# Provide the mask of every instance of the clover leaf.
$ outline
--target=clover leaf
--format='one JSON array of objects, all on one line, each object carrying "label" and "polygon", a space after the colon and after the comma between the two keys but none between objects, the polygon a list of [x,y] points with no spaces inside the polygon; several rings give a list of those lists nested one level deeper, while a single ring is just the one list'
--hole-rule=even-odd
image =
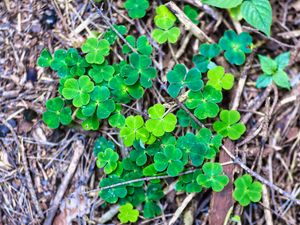
[{"label": "clover leaf", "polygon": [[188,109],[195,109],[194,113],[197,118],[201,120],[208,118],[212,118],[216,117],[219,111],[219,106],[216,104],[222,101],[222,92],[215,89],[211,86],[205,86],[202,92],[189,92],[188,97],[185,103]]},{"label": "clover leaf", "polygon": [[240,138],[242,134],[246,131],[246,126],[242,123],[237,123],[240,119],[240,115],[238,111],[234,110],[222,110],[220,114],[220,121],[218,121],[214,122],[213,127],[213,128],[216,132],[224,137],[228,137],[232,140],[236,140]]},{"label": "clover leaf", "polygon": [[159,29],[157,28],[153,30],[152,35],[153,38],[157,43],[162,44],[166,42],[172,43],[176,43],[177,42],[180,35],[180,29],[177,27],[172,27],[172,28],[164,30],[163,29]]},{"label": "clover leaf", "polygon": [[82,52],[87,53],[85,57],[86,61],[91,64],[101,64],[104,62],[105,58],[105,56],[109,55],[110,49],[110,45],[108,41],[104,39],[103,40],[99,40],[96,38],[88,38],[81,48]]},{"label": "clover leaf", "polygon": [[[107,202],[112,204],[117,202],[119,198],[124,198],[127,194],[127,190],[125,185],[122,185],[118,186],[102,190],[99,192],[99,196],[104,200]],[[100,184],[100,188],[107,187],[114,184],[118,184],[123,182],[126,180],[117,177],[116,175],[112,175],[111,177],[101,179]]]},{"label": "clover leaf", "polygon": [[117,167],[118,164],[117,164],[119,157],[118,153],[117,153],[112,149],[108,148],[103,152],[99,152],[97,161],[96,162],[98,168],[104,168],[104,172],[107,174],[109,174],[113,172]]},{"label": "clover leaf", "polygon": [[145,124],[148,131],[152,133],[154,136],[159,137],[163,136],[166,132],[172,132],[175,128],[177,121],[177,119],[175,115],[171,113],[167,113],[165,116],[165,108],[163,105],[159,104],[155,104],[155,105],[149,108],[148,111],[150,118]]},{"label": "clover leaf", "polygon": [[216,154],[219,150],[219,149],[222,145],[222,135],[218,134],[216,135],[212,135],[212,132],[207,128],[201,128],[197,134],[196,136],[199,142],[205,145],[207,150],[204,156],[204,157],[208,159],[212,159],[215,158]]},{"label": "clover leaf", "polygon": [[174,24],[176,20],[176,18],[174,14],[164,5],[162,5],[156,8],[156,14],[154,18],[155,25],[160,28],[164,30],[167,30],[171,28]]},{"label": "clover leaf", "polygon": [[187,87],[193,91],[198,91],[203,87],[203,83],[202,79],[201,72],[195,68],[190,70],[189,69],[188,73],[186,67],[182,64],[177,64],[167,75],[167,79],[170,84],[168,88],[168,93],[169,93],[171,97],[176,98],[179,94],[181,90],[182,89],[187,86]]},{"label": "clover leaf", "polygon": [[290,89],[291,87],[290,81],[288,76],[284,70],[289,63],[290,57],[290,52],[286,52],[279,55],[274,59],[265,56],[259,55],[259,59],[261,67],[264,73],[257,78],[256,84],[257,88],[264,88],[268,86],[274,81],[274,83],[278,86],[283,88]]},{"label": "clover leaf", "polygon": [[97,157],[99,153],[100,152],[104,152],[104,150],[109,148],[114,150],[115,148],[115,144],[114,146],[113,142],[109,141],[104,137],[100,136],[101,137],[98,137],[94,143],[94,146],[93,151],[95,156]]},{"label": "clover leaf", "polygon": [[125,122],[125,118],[123,114],[121,113],[121,109],[120,105],[116,105],[116,110],[114,114],[110,116],[108,121],[110,125],[110,126],[120,128],[120,130],[123,126],[124,128]]},{"label": "clover leaf", "polygon": [[90,97],[91,98],[90,102],[86,105],[82,107],[82,111],[83,115],[87,116],[91,116],[96,112],[98,120],[99,119],[104,119],[109,117],[111,113],[115,110],[115,104],[113,100],[109,99],[110,95],[110,92],[108,88],[104,86],[95,86],[93,91],[91,92]]},{"label": "clover leaf", "polygon": [[186,163],[188,159],[189,157],[193,166],[199,166],[203,163],[205,154],[207,150],[205,145],[199,141],[196,136],[192,133],[191,134],[190,132],[185,135],[178,138],[177,147],[181,149],[183,152],[183,162]]},{"label": "clover leaf", "polygon": [[68,100],[73,100],[72,102],[75,107],[80,107],[89,103],[90,99],[90,95],[89,93],[93,91],[94,87],[93,83],[88,76],[81,76],[78,80],[73,78],[70,78],[66,80],[63,86],[62,93],[63,97],[67,99]]},{"label": "clover leaf", "polygon": [[238,35],[232,30],[229,30],[225,31],[224,36],[220,39],[219,43],[220,47],[225,51],[224,57],[225,55],[226,60],[232,64],[238,65],[242,65],[245,61],[246,57],[245,54],[249,54],[253,50],[249,47],[252,43],[252,38],[248,33],[244,32]]},{"label": "clover leaf", "polygon": [[129,15],[132,19],[141,18],[143,18],[146,14],[146,10],[148,9],[149,5],[149,1],[147,0],[126,0],[124,6],[127,10]]},{"label": "clover leaf", "polygon": [[47,49],[43,49],[43,51],[41,52],[39,57],[37,61],[37,64],[41,67],[46,68],[44,67],[49,67],[51,64],[52,60],[52,56],[48,50]]},{"label": "clover leaf", "polygon": [[76,116],[77,118],[82,120],[82,126],[83,130],[98,130],[100,123],[98,118],[94,115],[90,117],[88,117],[84,116],[82,112],[82,108],[79,108],[76,113]]},{"label": "clover leaf", "polygon": [[147,157],[146,150],[144,146],[141,146],[140,142],[136,141],[135,140],[134,145],[133,143],[134,149],[130,151],[130,159],[135,162],[137,166],[141,166],[145,165],[147,161]]},{"label": "clover leaf", "polygon": [[149,57],[144,55],[140,55],[136,53],[132,53],[129,58],[130,64],[131,65],[126,65],[121,68],[121,74],[125,79],[125,84],[130,85],[134,85],[138,80],[140,77],[140,82],[143,87],[146,88],[152,87],[152,79],[156,77],[157,72],[155,68],[150,66],[152,62],[150,58]]},{"label": "clover leaf", "polygon": [[187,127],[192,126],[192,128],[197,129],[199,128],[199,125],[194,121],[196,120],[192,119],[188,113],[182,109],[179,109],[176,113],[177,119],[178,117],[178,122],[181,127]]},{"label": "clover leaf", "polygon": [[[127,181],[133,180],[136,179],[140,179],[142,176],[143,175],[140,167],[137,166],[135,162],[133,162],[131,158],[126,158],[122,161],[122,165],[124,169],[126,171],[123,178]],[[142,181],[138,182],[131,183],[127,186],[134,187],[139,187],[143,186],[144,182],[145,181]]]},{"label": "clover leaf", "polygon": [[115,70],[113,66],[109,65],[102,64],[100,65],[93,65],[91,69],[88,72],[88,74],[97,84],[102,82],[105,81],[109,81],[113,76],[115,72]]},{"label": "clover leaf", "polygon": [[247,174],[244,175],[236,179],[234,183],[235,187],[233,194],[233,198],[237,201],[238,201],[241,206],[246,206],[250,204],[252,202],[259,202],[262,196],[262,185],[260,182],[256,181],[253,182],[253,180],[251,176]]},{"label": "clover leaf", "polygon": [[[113,45],[116,41],[118,37],[117,33],[111,28],[110,28],[105,32],[104,36],[104,40],[105,39],[110,43],[108,44]],[[114,24],[113,27],[117,30],[119,34],[124,35],[127,33],[127,28],[123,25],[118,25]]]},{"label": "clover leaf", "polygon": [[63,49],[59,49],[54,52],[54,56],[50,66],[52,70],[57,71],[58,76],[61,77],[67,77],[69,74],[70,73],[68,65],[66,61],[67,53],[67,51]]},{"label": "clover leaf", "polygon": [[197,20],[198,15],[199,15],[197,10],[196,8],[189,5],[185,5],[184,8],[184,10],[183,10],[186,15],[194,24],[198,25],[199,23],[198,18]]},{"label": "clover leaf", "polygon": [[[89,67],[89,65],[83,57],[81,57],[77,49],[71,48],[69,49],[68,49],[65,61],[69,68],[70,66],[70,75],[73,76],[80,76],[84,74],[85,74],[86,69],[84,68]],[[55,57],[52,63],[52,69],[54,65],[53,65],[56,61]]]},{"label": "clover leaf", "polygon": [[47,109],[43,114],[42,118],[45,123],[49,126],[49,128],[55,129],[59,127],[60,124],[67,125],[71,123],[72,121],[72,112],[71,108],[67,107],[64,107],[65,103],[64,102],[60,97],[55,97],[57,98],[49,99],[46,103],[46,109]]},{"label": "clover leaf", "polygon": [[146,200],[143,210],[144,217],[147,218],[152,218],[161,214],[161,210],[160,208],[155,202],[160,200],[164,195],[162,186],[158,183],[152,183],[148,185],[146,192],[146,196],[145,200]]},{"label": "clover leaf", "polygon": [[169,145],[162,151],[164,152],[159,152],[155,154],[154,159],[154,166],[157,171],[161,172],[167,169],[167,174],[170,176],[176,176],[181,172],[183,171],[184,167],[184,165],[181,159],[183,155],[182,151],[174,146],[170,145]]},{"label": "clover leaf", "polygon": [[122,137],[125,145],[126,146],[128,147],[133,145],[133,142],[136,140],[140,140],[144,142],[146,142],[147,141],[149,137],[149,133],[147,129],[144,126],[144,121],[142,117],[138,115],[136,116],[131,116],[127,117],[125,121],[125,125],[120,131],[120,137]]},{"label": "clover leaf", "polygon": [[197,177],[197,183],[202,186],[207,188],[211,188],[214,190],[212,191],[218,192],[222,191],[225,186],[229,183],[229,178],[225,175],[223,174],[223,170],[221,165],[218,163],[217,163],[208,162],[204,164],[202,168],[203,170],[203,174],[199,174]]},{"label": "clover leaf", "polygon": [[119,211],[118,218],[120,221],[120,222],[124,224],[125,223],[131,222],[133,223],[137,221],[138,220],[139,212],[138,210],[134,209],[133,208],[132,204],[128,203],[127,203],[124,205],[120,206]]},{"label": "clover leaf", "polygon": [[143,213],[144,217],[148,219],[153,218],[156,216],[159,216],[161,213],[161,209],[157,204],[152,201],[146,201],[146,202],[143,209]]},{"label": "clover leaf", "polygon": [[216,67],[209,70],[207,74],[208,78],[207,86],[208,85],[209,85],[213,87],[217,90],[222,90],[222,89],[226,90],[230,90],[233,86],[234,82],[234,76],[230,73],[225,73],[225,71],[223,67],[221,66],[216,66]]},{"label": "clover leaf", "polygon": [[[126,41],[130,44],[130,46],[136,50],[139,54],[149,56],[151,55],[153,49],[145,35],[138,37],[137,42],[133,35],[130,35],[126,37]],[[132,53],[132,49],[126,44],[124,44],[122,48],[122,50],[123,54],[127,54]]]},{"label": "clover leaf", "polygon": [[202,191],[202,186],[198,184],[196,178],[197,180],[198,175],[202,173],[198,170],[195,171],[195,172],[188,174],[183,175],[181,176],[176,184],[175,189],[177,191],[184,191],[188,193],[198,193]]}]

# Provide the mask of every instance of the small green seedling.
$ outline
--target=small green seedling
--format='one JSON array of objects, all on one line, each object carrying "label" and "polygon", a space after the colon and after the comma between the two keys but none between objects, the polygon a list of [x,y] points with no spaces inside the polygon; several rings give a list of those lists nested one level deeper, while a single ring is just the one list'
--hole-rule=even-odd
[{"label": "small green seedling", "polygon": [[232,140],[236,140],[240,138],[242,134],[246,131],[246,126],[242,123],[237,123],[240,119],[240,115],[238,111],[234,110],[222,110],[220,114],[220,121],[216,121],[213,125],[213,129],[219,134],[220,134],[224,137],[228,137]]},{"label": "small green seedling", "polygon": [[105,56],[109,55],[110,51],[110,45],[108,41],[104,39],[100,40],[99,40],[96,38],[88,38],[81,48],[82,52],[87,53],[85,57],[86,61],[91,64],[102,64],[105,60]]},{"label": "small green seedling", "polygon": [[256,181],[253,182],[253,180],[251,176],[247,174],[244,175],[236,179],[234,183],[235,187],[235,189],[233,193],[233,198],[237,201],[238,201],[241,206],[246,206],[250,204],[252,202],[258,202],[261,200],[262,194],[262,185],[260,182]]},{"label": "small green seedling", "polygon": [[208,80],[207,85],[209,85],[213,87],[217,90],[222,90],[222,89],[226,90],[230,90],[233,86],[234,82],[234,76],[230,73],[225,73],[225,72],[224,68],[220,66],[216,66],[216,67],[209,70],[207,74]]},{"label": "small green seedling", "polygon": [[260,75],[257,80],[256,83],[257,88],[264,88],[268,86],[274,81],[274,83],[278,86],[282,88],[290,89],[291,85],[287,74],[284,70],[288,65],[289,64],[290,56],[290,52],[286,52],[279,55],[274,59],[265,56],[259,55],[259,59],[261,67],[264,73],[264,74]]},{"label": "small green seedling", "polygon": [[121,223],[126,223],[131,222],[133,223],[137,221],[138,220],[139,212],[138,210],[134,209],[133,208],[132,204],[128,203],[127,203],[124,205],[120,206],[119,211],[118,217]]},{"label": "small green seedling", "polygon": [[149,7],[149,1],[147,0],[126,0],[124,6],[127,10],[129,15],[132,19],[142,18],[146,15],[146,11]]},{"label": "small green seedling", "polygon": [[215,163],[207,162],[209,163],[205,163],[202,168],[203,170],[203,174],[199,174],[197,178],[197,180],[198,184],[204,187],[213,189],[213,191],[218,192],[222,191],[224,188],[229,182],[229,178],[225,175],[223,173],[222,167],[219,163]]},{"label": "small green seedling", "polygon": [[67,107],[64,107],[65,103],[64,102],[60,97],[56,97],[56,98],[51,99],[46,102],[46,107],[47,111],[44,112],[42,118],[45,123],[51,128],[54,129],[58,128],[60,124],[67,125],[71,123],[72,121],[72,112],[71,108]]},{"label": "small green seedling", "polygon": [[98,158],[96,162],[98,168],[104,168],[104,172],[107,174],[109,174],[113,172],[117,167],[117,162],[119,158],[119,156],[113,149],[107,148],[104,152],[100,152],[98,155]]},{"label": "small green seedling", "polygon": [[203,83],[201,73],[198,69],[195,68],[188,71],[187,71],[186,67],[182,64],[177,64],[167,75],[167,79],[170,84],[168,88],[168,92],[171,97],[176,98],[184,87],[188,87],[190,90],[194,91],[198,91],[203,87]]}]

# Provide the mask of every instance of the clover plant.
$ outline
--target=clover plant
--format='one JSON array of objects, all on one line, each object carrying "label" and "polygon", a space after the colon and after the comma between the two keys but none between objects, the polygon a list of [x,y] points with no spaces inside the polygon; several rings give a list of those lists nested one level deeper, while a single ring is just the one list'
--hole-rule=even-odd
[{"label": "clover plant", "polygon": [[[157,50],[161,46],[151,46],[151,39],[146,35],[134,36],[126,26],[114,24],[98,38],[90,37],[83,43],[81,49],[56,49],[52,55],[49,50],[43,50],[37,62],[40,67],[49,68],[57,73],[59,79],[57,96],[46,101],[46,108],[42,118],[46,125],[54,129],[62,125],[69,125],[74,121],[71,128],[76,129],[79,123],[84,130],[103,130],[114,137],[113,142],[104,137],[96,138],[93,150],[97,166],[103,175],[99,184],[99,197],[107,203],[120,205],[118,217],[121,223],[137,222],[139,215],[149,219],[160,215],[162,211],[159,201],[164,197],[163,189],[166,183],[159,178],[166,176],[176,181],[175,190],[190,193],[198,193],[210,188],[220,193],[230,180],[223,172],[222,165],[217,162],[217,157],[224,138],[239,139],[246,131],[245,125],[240,122],[240,113],[234,110],[223,110],[219,113],[224,91],[230,91],[234,84],[234,76],[218,64],[218,57],[224,55],[228,62],[235,65],[242,65],[245,61],[246,57],[252,50],[252,37],[247,33],[237,34],[233,31],[226,31],[217,43],[204,43],[200,45],[198,53],[190,58],[195,67],[188,67],[182,63],[177,63],[169,72],[159,67],[157,61]],[[158,44],[174,43],[179,39],[180,29],[176,26],[177,18],[164,4],[156,8],[154,20],[156,26],[151,35]],[[261,65],[264,73],[257,81],[257,87],[265,87],[273,80],[277,85],[290,88],[289,80],[281,77],[289,61],[289,53],[284,53],[273,60],[260,55]],[[243,205],[259,201],[261,194],[260,184],[252,179],[248,174],[236,180],[233,198]],[[149,7],[149,1],[126,0],[124,6],[131,18],[136,19],[144,17]],[[215,1],[205,0],[206,3],[217,6],[223,5],[258,4],[248,0],[223,1]],[[183,10],[191,21],[198,25],[198,11],[187,4]],[[160,102],[156,102],[152,95],[160,91]],[[163,83],[159,78],[165,76],[167,83]],[[164,88],[159,89],[159,85],[167,85]],[[278,83],[278,78],[285,83]]]},{"label": "clover plant", "polygon": [[289,64],[290,56],[290,52],[286,52],[279,55],[274,59],[261,55],[259,55],[259,59],[262,71],[264,72],[263,74],[259,76],[256,82],[256,87],[259,88],[264,88],[268,86],[274,81],[274,83],[278,86],[282,88],[290,89],[291,85],[287,74],[284,70],[288,65]]}]

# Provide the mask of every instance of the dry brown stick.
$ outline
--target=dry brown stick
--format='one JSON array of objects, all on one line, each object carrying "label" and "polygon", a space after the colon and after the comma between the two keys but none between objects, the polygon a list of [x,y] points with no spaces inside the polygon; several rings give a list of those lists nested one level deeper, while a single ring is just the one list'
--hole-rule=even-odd
[{"label": "dry brown stick", "polygon": [[76,171],[77,165],[84,151],[84,146],[80,140],[78,140],[73,143],[72,147],[74,152],[71,162],[61,184],[58,189],[56,194],[51,205],[46,218],[43,224],[46,225],[51,225],[54,218],[57,210],[65,192],[71,179]]},{"label": "dry brown stick", "polygon": [[171,11],[172,11],[182,24],[184,24],[186,29],[187,30],[191,31],[195,36],[203,42],[206,41],[213,43],[214,42],[211,38],[206,35],[204,31],[203,31],[187,17],[183,11],[172,1],[169,2],[165,4]]},{"label": "dry brown stick", "polygon": [[44,215],[42,209],[41,209],[35,192],[32,180],[30,175],[28,162],[27,159],[24,147],[22,141],[20,143],[19,139],[12,126],[5,121],[5,120],[0,118],[1,122],[10,129],[11,133],[13,134],[14,140],[16,143],[20,152],[21,152],[22,161],[24,168],[25,176],[27,187],[28,189],[33,202],[36,209],[39,217],[43,219],[44,217]]}]

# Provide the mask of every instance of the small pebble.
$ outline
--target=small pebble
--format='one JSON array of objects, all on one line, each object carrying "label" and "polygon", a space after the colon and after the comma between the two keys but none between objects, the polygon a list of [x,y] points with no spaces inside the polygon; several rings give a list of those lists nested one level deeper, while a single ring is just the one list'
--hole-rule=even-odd
[{"label": "small pebble", "polygon": [[44,13],[41,21],[42,25],[47,29],[53,29],[56,22],[57,22],[57,18],[55,10],[51,9],[46,9]]},{"label": "small pebble", "polygon": [[6,136],[9,132],[10,131],[8,127],[4,125],[0,125],[0,137],[6,137]]},{"label": "small pebble", "polygon": [[33,110],[29,109],[25,109],[23,112],[24,119],[28,122],[30,122],[35,118],[37,117],[37,113]]},{"label": "small pebble", "polygon": [[34,83],[35,82],[37,81],[37,70],[34,68],[28,68],[27,70],[26,77],[26,81],[30,81]]}]

